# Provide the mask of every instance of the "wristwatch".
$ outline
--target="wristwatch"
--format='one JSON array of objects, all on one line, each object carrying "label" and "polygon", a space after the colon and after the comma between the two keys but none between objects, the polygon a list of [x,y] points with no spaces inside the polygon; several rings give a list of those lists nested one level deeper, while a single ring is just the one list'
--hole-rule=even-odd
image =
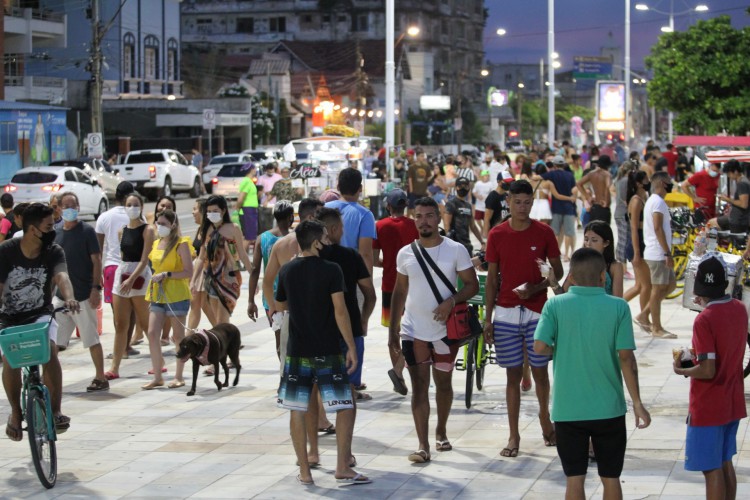
[{"label": "wristwatch", "polygon": [[99,291],[102,291],[103,287],[100,285],[92,285],[92,289],[95,289]]}]

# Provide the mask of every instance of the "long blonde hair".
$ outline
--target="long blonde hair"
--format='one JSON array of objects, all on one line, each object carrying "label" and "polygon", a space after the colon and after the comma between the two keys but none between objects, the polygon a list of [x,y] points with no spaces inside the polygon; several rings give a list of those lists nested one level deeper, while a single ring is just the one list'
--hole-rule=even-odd
[{"label": "long blonde hair", "polygon": [[167,244],[163,255],[166,256],[172,249],[176,247],[181,236],[179,226],[177,222],[177,216],[173,210],[166,209],[155,215],[156,220],[162,216],[166,218],[172,225],[170,233],[166,238]]}]

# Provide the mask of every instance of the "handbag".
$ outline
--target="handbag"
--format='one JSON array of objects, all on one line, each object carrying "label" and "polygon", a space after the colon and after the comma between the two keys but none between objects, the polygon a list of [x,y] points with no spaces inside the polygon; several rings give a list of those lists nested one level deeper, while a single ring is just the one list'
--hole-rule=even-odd
[{"label": "handbag", "polygon": [[[143,287],[145,283],[145,279],[142,275],[137,277],[132,286],[133,291],[134,290],[141,290]],[[121,283],[127,280],[131,275],[131,273],[122,273],[121,278]]]},{"label": "handbag", "polygon": [[[482,334],[483,329],[480,323],[476,307],[463,302],[454,305],[446,321],[447,335],[446,344],[463,346]],[[442,303],[444,299],[442,298],[433,278],[427,267],[425,260],[453,295],[457,293],[455,287],[447,278],[422,246],[415,241],[411,245],[415,256],[438,303]]]}]

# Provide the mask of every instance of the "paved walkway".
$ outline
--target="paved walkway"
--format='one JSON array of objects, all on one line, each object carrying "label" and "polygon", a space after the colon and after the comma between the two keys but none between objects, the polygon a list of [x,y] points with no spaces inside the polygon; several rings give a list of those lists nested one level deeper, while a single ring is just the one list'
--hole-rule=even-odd
[{"label": "paved walkway", "polygon": [[[465,373],[454,373],[455,401],[448,428],[454,451],[434,454],[431,464],[413,465],[406,458],[417,444],[408,400],[393,392],[387,374],[386,330],[379,326],[379,304],[370,325],[363,377],[374,400],[360,404],[353,447],[360,469],[375,481],[368,485],[341,487],[334,481],[335,437],[321,435],[322,468],[312,472],[317,486],[306,489],[297,484],[295,460],[288,430],[288,413],[275,407],[278,368],[271,331],[264,322],[252,323],[245,318],[247,291],[237,305],[235,320],[243,333],[242,370],[239,386],[217,392],[210,378],[200,376],[196,397],[185,397],[186,389],[142,391],[149,367],[148,350],[141,344],[142,355],[123,362],[120,379],[112,382],[108,394],[86,394],[85,389],[94,374],[90,359],[77,340],[61,356],[65,379],[63,409],[72,419],[72,428],[58,440],[59,476],[56,488],[46,492],[35,477],[27,440],[17,443],[0,438],[0,498],[276,498],[313,497],[340,498],[353,495],[363,498],[476,498],[499,494],[501,498],[550,499],[563,497],[565,480],[554,448],[545,448],[536,416],[539,407],[532,392],[523,394],[521,413],[521,448],[518,458],[500,458],[499,451],[506,443],[508,431],[504,372],[493,364],[487,368],[485,389],[474,396],[475,405],[468,411],[464,405]],[[689,382],[671,371],[671,347],[689,344],[694,313],[681,308],[679,299],[667,302],[663,312],[666,326],[680,336],[675,340],[655,340],[636,331],[642,397],[654,420],[647,430],[633,430],[632,414],[628,415],[629,439],[622,485],[626,498],[703,498],[703,475],[683,471],[685,421]],[[747,420],[742,421],[738,436],[738,498],[750,498],[750,449]],[[112,316],[108,308],[104,315],[105,333],[102,338],[106,352],[110,352],[113,339]],[[587,494],[600,499],[602,492],[594,469],[587,484]],[[164,350],[170,374],[174,367],[173,347]],[[8,404],[2,397],[0,422],[8,416]]]}]

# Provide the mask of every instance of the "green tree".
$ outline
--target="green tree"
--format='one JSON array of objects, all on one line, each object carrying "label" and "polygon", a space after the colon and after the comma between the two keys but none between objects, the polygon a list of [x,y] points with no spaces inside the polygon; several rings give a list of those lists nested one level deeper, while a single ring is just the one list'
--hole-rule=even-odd
[{"label": "green tree", "polygon": [[674,123],[676,130],[681,133],[714,135],[725,130],[730,134],[743,135],[750,129],[750,65],[750,26],[738,30],[732,27],[729,16],[722,16],[704,21],[699,21],[686,31],[662,34],[646,60],[646,67],[653,71],[654,76],[647,86],[651,104],[659,108],[668,109],[678,114]]}]

